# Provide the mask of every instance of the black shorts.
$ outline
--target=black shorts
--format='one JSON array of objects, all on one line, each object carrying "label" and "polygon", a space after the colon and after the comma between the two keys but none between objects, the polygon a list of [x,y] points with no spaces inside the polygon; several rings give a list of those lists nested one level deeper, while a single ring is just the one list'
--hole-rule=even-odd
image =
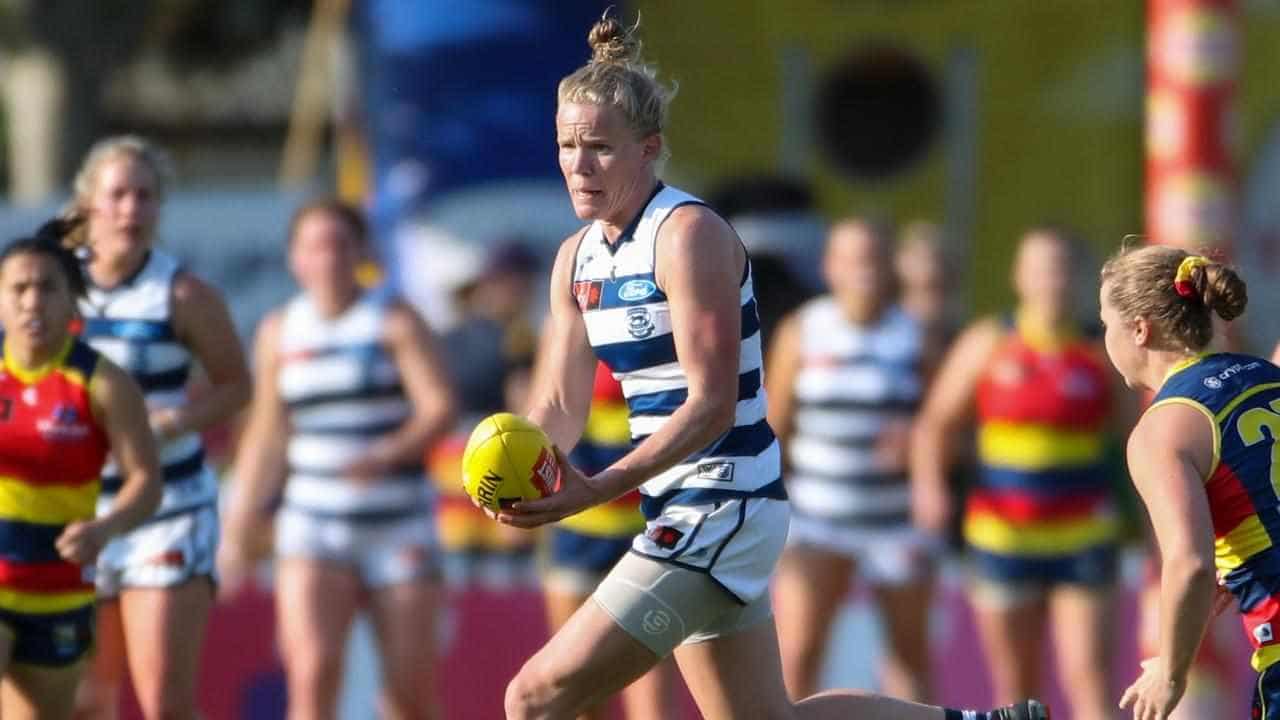
[{"label": "black shorts", "polygon": [[0,609],[0,623],[13,632],[15,638],[11,662],[23,664],[50,667],[63,667],[74,663],[82,658],[92,646],[95,620],[95,606],[91,604],[73,610],[55,613],[23,613]]}]

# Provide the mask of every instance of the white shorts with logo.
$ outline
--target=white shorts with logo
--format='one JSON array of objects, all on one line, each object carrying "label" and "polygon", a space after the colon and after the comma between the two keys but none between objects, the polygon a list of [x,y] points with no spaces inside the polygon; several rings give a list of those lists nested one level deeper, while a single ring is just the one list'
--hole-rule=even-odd
[{"label": "white shorts with logo", "polygon": [[114,598],[125,588],[164,588],[175,587],[197,577],[206,577],[216,583],[215,559],[219,535],[219,523],[216,505],[211,503],[198,509],[148,521],[131,531],[109,542],[100,554],[97,562],[95,580],[99,598]]},{"label": "white shorts with logo", "polygon": [[348,567],[356,573],[366,588],[379,588],[424,579],[435,580],[440,576],[441,566],[433,519],[430,513],[416,514],[388,520],[355,520],[339,517],[324,517],[286,507],[277,516],[275,527],[275,552],[279,558],[302,558],[327,562]]},{"label": "white shorts with logo", "polygon": [[631,551],[663,562],[706,574],[741,603],[749,603],[767,592],[773,570],[785,544],[790,518],[790,506],[787,501],[760,497],[721,500],[699,505],[668,504],[655,519],[647,521],[645,531],[634,538]]},{"label": "white shorts with logo", "polygon": [[939,550],[937,541],[910,525],[883,528],[848,526],[838,522],[797,514],[792,518],[787,545],[813,548],[850,558],[856,565],[858,576],[869,583],[887,586],[906,585],[920,580],[928,571]]}]

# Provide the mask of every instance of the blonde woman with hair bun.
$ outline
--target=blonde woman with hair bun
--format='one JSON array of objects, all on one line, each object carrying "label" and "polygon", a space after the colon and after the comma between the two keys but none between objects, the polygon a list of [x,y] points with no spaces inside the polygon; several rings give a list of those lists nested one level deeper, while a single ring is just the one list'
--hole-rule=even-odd
[{"label": "blonde woman with hair bun", "polygon": [[[222,294],[182,266],[178,260],[155,245],[159,213],[173,175],[167,155],[149,142],[134,135],[103,139],[90,150],[76,176],[67,214],[85,223],[75,242],[87,248],[88,292],[79,303],[83,339],[134,376],[146,396],[150,425],[160,447],[164,492],[158,512],[134,531],[107,546],[97,560],[96,580],[99,595],[96,650],[78,698],[79,718],[115,718],[126,664],[144,715],[148,718],[194,718],[199,654],[213,597],[215,552],[218,539],[217,480],[205,464],[200,432],[228,420],[249,401],[250,378],[244,354]],[[111,509],[120,481],[115,463],[109,462],[103,470],[99,515]],[[210,387],[197,399],[187,397],[187,378],[198,363]]]},{"label": "blonde woman with hair bun", "polygon": [[621,383],[628,406],[633,450],[588,478],[560,454],[561,484],[553,495],[513,505],[494,516],[501,522],[526,529],[554,522],[639,488],[647,526],[591,596],[513,678],[504,697],[507,718],[571,718],[597,705],[673,654],[702,715],[709,718],[841,718],[919,720],[1047,720],[1047,710],[1033,701],[989,712],[961,712],[839,690],[791,703],[784,686],[768,590],[773,569],[786,539],[790,510],[782,480],[779,445],[766,419],[759,326],[749,258],[734,230],[697,198],[665,184],[657,177],[672,90],[640,57],[637,31],[606,15],[590,31],[593,60],[560,81],[556,125],[559,163],[575,214],[589,225],[563,241],[551,274],[551,313],[527,414],[563,449],[572,448],[583,434],[598,358]]}]

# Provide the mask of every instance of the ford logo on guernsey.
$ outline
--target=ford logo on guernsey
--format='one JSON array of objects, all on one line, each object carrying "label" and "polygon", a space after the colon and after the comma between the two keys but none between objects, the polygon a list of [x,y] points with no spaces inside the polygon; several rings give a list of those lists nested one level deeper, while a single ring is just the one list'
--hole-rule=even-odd
[{"label": "ford logo on guernsey", "polygon": [[618,296],[622,301],[631,302],[643,300],[653,295],[657,290],[656,286],[652,281],[640,279],[634,279],[626,282],[621,285],[618,291]]}]

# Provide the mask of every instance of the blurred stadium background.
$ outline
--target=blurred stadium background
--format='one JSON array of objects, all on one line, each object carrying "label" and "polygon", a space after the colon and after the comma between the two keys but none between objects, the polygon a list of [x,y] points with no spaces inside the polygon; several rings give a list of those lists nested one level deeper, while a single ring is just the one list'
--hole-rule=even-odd
[{"label": "blurred stadium background", "polygon": [[[625,17],[642,14],[647,55],[680,87],[669,129],[669,181],[720,201],[756,254],[777,257],[803,283],[815,284],[814,263],[826,219],[857,212],[937,221],[945,231],[965,313],[990,312],[1009,304],[1005,272],[1020,230],[1045,219],[1070,223],[1102,258],[1128,233],[1145,232],[1156,240],[1226,247],[1244,269],[1255,304],[1238,331],[1242,345],[1266,355],[1280,333],[1280,242],[1280,3],[1275,0],[792,0],[635,0],[617,5]],[[575,225],[552,152],[556,81],[586,59],[585,31],[610,2],[585,0],[0,0],[0,236],[28,232],[66,200],[71,171],[94,138],[125,131],[150,136],[174,154],[179,180],[163,211],[161,242],[225,292],[246,340],[264,311],[295,292],[283,264],[283,232],[292,209],[314,193],[334,191],[365,204],[373,218],[387,282],[407,294],[441,331],[458,322],[452,291],[483,275],[487,248],[519,239],[544,258]],[[533,547],[527,537],[504,537],[456,502],[442,506],[442,530],[454,550],[441,691],[448,718],[498,717],[502,683],[542,640],[544,626],[533,583]],[[280,718],[284,688],[271,638],[271,606],[264,586],[219,609],[210,633],[201,692],[206,717]],[[989,686],[980,669],[946,667],[947,651],[975,641],[951,572],[942,586],[936,628],[942,701],[981,705]],[[827,674],[834,683],[872,686],[877,626],[853,596]],[[377,674],[364,629],[356,630],[343,717],[373,717]],[[456,488],[456,447],[444,447],[431,462],[439,483]],[[1137,667],[1131,640],[1119,665],[1126,680]],[[1162,88],[1162,72],[1192,80]],[[539,290],[529,322],[534,328],[545,292]]]}]

